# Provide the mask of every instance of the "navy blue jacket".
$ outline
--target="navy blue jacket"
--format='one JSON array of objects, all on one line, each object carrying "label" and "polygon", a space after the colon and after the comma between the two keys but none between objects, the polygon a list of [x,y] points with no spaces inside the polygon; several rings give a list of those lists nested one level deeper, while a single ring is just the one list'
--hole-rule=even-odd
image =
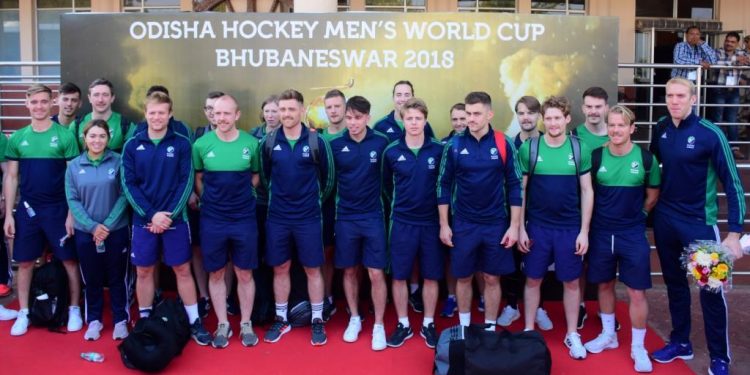
[{"label": "navy blue jacket", "polygon": [[732,152],[723,132],[714,124],[691,113],[687,118],[681,121],[679,127],[675,126],[670,117],[664,117],[653,127],[650,150],[662,164],[662,180],[660,196],[656,208],[667,215],[712,225],[716,224],[718,212],[716,182],[720,180],[726,193],[728,205],[728,217],[729,231],[743,233],[745,210],[744,192]]},{"label": "navy blue jacket", "polygon": [[270,157],[266,154],[266,137],[260,143],[261,177],[269,192],[268,217],[269,221],[300,223],[315,221],[320,221],[321,213],[321,202],[330,194],[334,181],[334,172],[333,161],[329,144],[322,137],[318,135],[319,160],[318,165],[315,164],[311,154],[308,141],[310,131],[303,123],[300,137],[292,148],[282,128],[277,133]]},{"label": "navy blue jacket", "polygon": [[403,136],[401,139],[390,144],[384,153],[383,170],[384,190],[392,208],[391,219],[413,225],[437,225],[439,221],[437,206],[437,185],[444,146],[441,142],[425,137],[425,141],[416,154],[407,146]]},{"label": "navy blue jacket", "polygon": [[381,166],[383,153],[389,142],[386,136],[374,130],[367,128],[365,138],[360,142],[353,141],[347,129],[343,134],[330,142],[336,173],[336,220],[354,220],[372,218],[383,218]]},{"label": "navy blue jacket", "polygon": [[193,170],[190,139],[169,129],[166,134],[156,145],[149,137],[147,131],[140,132],[126,142],[123,148],[121,172],[121,180],[125,195],[135,212],[133,219],[134,224],[143,226],[149,223],[154,214],[160,211],[172,212],[171,219],[175,222],[186,221],[186,203],[193,189]]},{"label": "navy blue jacket", "polygon": [[521,173],[513,143],[506,135],[505,139],[507,160],[504,164],[495,142],[492,128],[479,141],[467,131],[454,137],[444,148],[438,186],[438,205],[451,204],[454,216],[466,221],[478,223],[496,223],[508,218],[507,205],[520,206],[522,202],[521,189]]}]

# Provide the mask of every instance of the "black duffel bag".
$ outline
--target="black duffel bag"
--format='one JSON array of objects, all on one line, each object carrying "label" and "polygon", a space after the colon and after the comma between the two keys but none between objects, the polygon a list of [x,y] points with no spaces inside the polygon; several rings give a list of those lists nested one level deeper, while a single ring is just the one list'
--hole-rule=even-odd
[{"label": "black duffel bag", "polygon": [[434,374],[439,375],[502,375],[506,374],[543,375],[551,374],[551,356],[548,348],[541,334],[535,331],[512,333],[504,329],[500,332],[486,331],[483,325],[472,325],[468,327],[458,325],[442,331],[436,348]]}]

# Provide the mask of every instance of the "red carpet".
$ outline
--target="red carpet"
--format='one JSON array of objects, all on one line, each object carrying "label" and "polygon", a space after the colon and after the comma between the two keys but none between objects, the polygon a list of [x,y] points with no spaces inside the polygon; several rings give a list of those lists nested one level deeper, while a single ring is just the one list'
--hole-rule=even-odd
[{"label": "red carpet", "polygon": [[[211,374],[243,372],[270,374],[426,374],[432,373],[433,351],[425,346],[422,337],[417,333],[400,348],[374,352],[370,350],[370,335],[373,319],[368,315],[359,342],[348,344],[341,339],[348,318],[341,305],[339,311],[327,325],[328,343],[321,347],[311,347],[309,327],[294,329],[275,344],[260,343],[254,348],[243,348],[236,335],[231,338],[229,348],[221,350],[199,346],[191,341],[180,356],[171,363],[165,373],[175,374],[182,373]],[[9,333],[12,322],[0,322],[0,372],[7,374],[24,373],[36,374],[40,373],[77,374],[85,373],[134,374],[122,365],[115,343],[111,339],[111,319],[107,314],[101,340],[93,342],[83,341],[83,331],[70,334],[58,334],[32,327],[26,335],[12,338]],[[630,328],[627,318],[627,304],[620,302],[617,307],[617,315],[623,326],[619,334],[620,348],[589,356],[585,361],[577,361],[570,358],[563,344],[563,328],[562,304],[558,303],[544,303],[556,327],[553,331],[543,333],[552,353],[552,374],[635,374],[630,357]],[[581,333],[584,342],[594,338],[602,328],[595,314],[596,308],[594,304],[588,306],[590,317]],[[654,363],[654,374],[693,374],[681,360],[666,365]],[[104,363],[89,363],[80,358],[80,352],[95,351],[105,355]],[[646,338],[646,347],[650,352],[664,343],[650,330]],[[395,312],[389,307],[386,316],[386,331],[390,332],[395,324]],[[437,318],[438,330],[457,323],[457,317],[450,319]],[[421,318],[412,313],[411,322],[413,326],[421,326]],[[209,330],[215,329],[215,319],[212,314],[206,323]],[[520,319],[509,328],[513,331],[519,331],[523,326]],[[237,334],[239,323],[237,317],[231,317],[230,321]],[[476,321],[480,321],[480,315],[475,311],[473,315]],[[256,328],[256,332],[262,337],[263,328]]]}]

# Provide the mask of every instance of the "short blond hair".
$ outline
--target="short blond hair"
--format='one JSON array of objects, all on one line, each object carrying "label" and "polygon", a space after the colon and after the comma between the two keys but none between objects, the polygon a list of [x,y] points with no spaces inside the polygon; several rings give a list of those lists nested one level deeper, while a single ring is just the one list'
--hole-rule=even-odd
[{"label": "short blond hair", "polygon": [[691,96],[696,94],[696,88],[695,84],[691,81],[681,77],[672,77],[666,84],[666,88],[670,85],[681,85],[689,88],[689,89]]},{"label": "short blond hair", "polygon": [[613,114],[617,114],[621,115],[626,122],[630,125],[634,124],[636,118],[634,112],[627,107],[619,104],[614,106],[609,109],[609,115]]},{"label": "short blond hair", "polygon": [[41,93],[47,93],[51,98],[52,96],[52,91],[48,86],[41,84],[33,84],[27,89],[26,93],[26,97],[28,98],[36,94]]},{"label": "short blond hair", "polygon": [[156,91],[147,97],[144,103],[144,109],[146,109],[149,104],[165,104],[163,103],[169,104],[169,109],[171,112],[173,102],[169,96],[162,92]]}]

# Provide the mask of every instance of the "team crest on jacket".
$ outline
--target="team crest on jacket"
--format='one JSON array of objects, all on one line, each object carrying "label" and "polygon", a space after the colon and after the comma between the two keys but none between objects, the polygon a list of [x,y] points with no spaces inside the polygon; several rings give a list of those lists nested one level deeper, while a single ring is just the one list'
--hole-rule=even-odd
[{"label": "team crest on jacket", "polygon": [[310,150],[309,146],[305,145],[302,150],[302,156],[305,157],[309,157],[310,155]]},{"label": "team crest on jacket", "polygon": [[686,148],[690,149],[694,149],[695,147],[695,137],[693,136],[689,136],[687,140],[687,143]]},{"label": "team crest on jacket", "polygon": [[428,167],[428,169],[435,169],[435,161],[434,157],[429,157],[427,161]]},{"label": "team crest on jacket", "polygon": [[59,139],[58,136],[52,136],[50,139],[50,147],[57,148],[59,143]]},{"label": "team crest on jacket", "polygon": [[249,160],[250,158],[250,151],[248,147],[244,147],[242,151],[242,158],[246,160]]},{"label": "team crest on jacket", "polygon": [[497,148],[494,147],[490,149],[490,155],[492,160],[497,160],[498,158],[498,152]]},{"label": "team crest on jacket", "polygon": [[372,163],[376,163],[377,161],[377,152],[373,150],[369,154],[370,158],[370,162]]},{"label": "team crest on jacket", "polygon": [[632,161],[631,163],[631,167],[630,172],[633,174],[638,174],[639,172],[639,163],[636,161]]},{"label": "team crest on jacket", "polygon": [[166,152],[166,156],[169,157],[174,157],[174,147],[172,146],[168,146]]},{"label": "team crest on jacket", "polygon": [[114,168],[109,168],[108,173],[108,178],[111,180],[115,179],[115,175],[116,171]]},{"label": "team crest on jacket", "polygon": [[572,153],[569,153],[568,158],[568,165],[575,165],[574,157]]}]

